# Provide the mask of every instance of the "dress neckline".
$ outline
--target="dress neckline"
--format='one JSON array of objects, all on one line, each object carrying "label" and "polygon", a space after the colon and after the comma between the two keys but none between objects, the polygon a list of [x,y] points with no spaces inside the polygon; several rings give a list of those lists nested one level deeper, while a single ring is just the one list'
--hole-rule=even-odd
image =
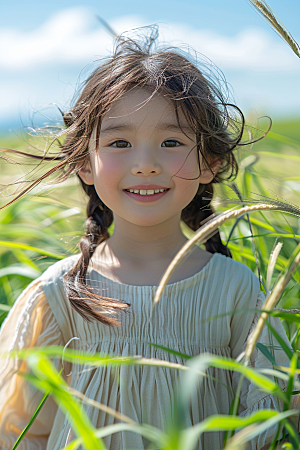
[{"label": "dress neckline", "polygon": [[[118,282],[106,277],[96,270],[90,266],[89,266],[87,272],[95,274],[96,277],[106,281],[115,285],[123,286],[128,288],[137,289],[149,288],[153,289],[154,288],[158,288],[158,286],[156,285],[135,285],[122,283]],[[208,262],[200,271],[189,277],[173,283],[169,284],[166,285],[164,289],[170,288],[172,287],[179,286],[188,282],[190,282],[206,272],[206,270],[210,267],[212,260],[216,258],[217,255],[222,256],[226,257],[226,256],[219,253],[214,253]]]}]

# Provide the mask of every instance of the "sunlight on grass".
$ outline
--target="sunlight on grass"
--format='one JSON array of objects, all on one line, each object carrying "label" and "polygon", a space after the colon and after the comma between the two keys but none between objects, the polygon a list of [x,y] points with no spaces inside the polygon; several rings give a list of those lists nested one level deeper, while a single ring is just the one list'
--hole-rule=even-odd
[{"label": "sunlight on grass", "polygon": [[[203,354],[193,358],[172,349],[161,347],[164,351],[186,358],[186,366],[160,360],[143,358],[139,356],[124,358],[108,355],[87,355],[58,347],[26,350],[19,354],[19,358],[25,358],[32,371],[31,375],[23,374],[36,388],[53,397],[65,413],[70,414],[71,423],[77,438],[67,446],[67,450],[76,449],[81,445],[86,449],[105,449],[103,437],[122,430],[132,431],[146,437],[151,443],[148,449],[189,450],[195,449],[201,433],[217,430],[225,432],[226,450],[236,449],[271,426],[276,426],[278,431],[270,448],[274,449],[282,428],[290,435],[290,449],[300,449],[298,430],[291,419],[299,413],[292,408],[292,395],[300,391],[300,386],[296,376],[299,372],[298,356],[300,349],[300,274],[298,268],[300,234],[298,210],[299,192],[300,135],[298,121],[275,125],[269,136],[250,149],[238,151],[241,169],[235,183],[244,200],[237,206],[239,199],[230,184],[217,185],[214,203],[218,222],[229,208],[244,209],[244,215],[225,219],[220,227],[222,241],[228,244],[234,259],[248,266],[252,271],[261,276],[262,288],[268,295],[256,332],[247,343],[246,358],[253,350],[264,324],[286,353],[290,361],[290,368],[277,367],[271,350],[258,342],[257,347],[273,365],[273,370],[266,374],[250,367],[244,362]],[[63,185],[51,189],[50,193],[35,190],[28,196],[0,211],[0,325],[18,296],[32,280],[36,278],[55,262],[78,252],[78,241],[84,233],[85,199],[76,180],[72,179]],[[51,359],[63,357],[67,361],[87,367],[133,365],[160,366],[183,372],[185,379],[185,389],[178,395],[174,421],[164,432],[147,424],[139,424],[94,401],[93,406],[115,416],[122,422],[99,429],[94,428],[80,404],[92,401],[77,391],[72,391],[51,363]],[[212,416],[192,427],[184,428],[180,427],[181,419],[187,413],[194,389],[199,386],[209,367],[216,367],[236,372],[248,379],[260,389],[277,397],[283,402],[283,411],[263,410],[245,418],[237,417],[237,396],[228,415]],[[280,317],[290,342],[290,348],[278,336],[268,321],[269,316]],[[0,162],[0,168],[5,174],[5,182],[20,176],[25,169]],[[277,211],[270,207],[249,214],[251,201],[268,204],[269,200],[282,202]],[[204,246],[197,236],[182,222],[183,233],[197,245]],[[23,142],[6,138],[5,146],[28,150]],[[289,386],[285,393],[279,388],[278,379],[284,379]],[[231,315],[246,311],[231,311]],[[197,234],[205,230],[205,224]],[[295,215],[287,214],[290,209]],[[294,211],[289,202],[294,203]],[[109,231],[113,234],[113,224]],[[218,320],[217,316],[208,320]]]}]

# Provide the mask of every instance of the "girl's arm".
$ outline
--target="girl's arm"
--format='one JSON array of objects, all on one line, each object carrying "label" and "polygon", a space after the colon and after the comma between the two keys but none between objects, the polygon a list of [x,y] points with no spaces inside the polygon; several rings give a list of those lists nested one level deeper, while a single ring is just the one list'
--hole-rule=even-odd
[{"label": "girl's arm", "polygon": [[[54,345],[64,345],[61,332],[43,291],[40,282],[36,279],[19,297],[2,326],[0,336],[0,450],[11,449],[20,434],[27,424],[44,394],[37,390],[17,372],[29,372],[25,361],[14,358],[8,358],[7,355],[13,350],[20,350],[26,348]],[[19,445],[18,449],[42,450],[46,448],[49,435],[51,431],[55,415],[57,411],[57,404],[49,397],[23,441]],[[54,360],[55,367],[59,370],[61,364],[59,360]]]}]

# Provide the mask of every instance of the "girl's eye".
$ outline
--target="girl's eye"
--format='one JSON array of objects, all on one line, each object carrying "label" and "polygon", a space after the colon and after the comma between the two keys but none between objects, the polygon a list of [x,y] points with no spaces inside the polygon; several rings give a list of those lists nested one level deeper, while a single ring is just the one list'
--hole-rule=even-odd
[{"label": "girl's eye", "polygon": [[167,140],[162,143],[163,148],[164,147],[173,147],[177,146],[182,145],[179,141],[175,140]]},{"label": "girl's eye", "polygon": [[131,147],[131,144],[128,142],[124,140],[118,140],[114,142],[109,145],[110,146],[111,146],[118,148],[126,148]]}]

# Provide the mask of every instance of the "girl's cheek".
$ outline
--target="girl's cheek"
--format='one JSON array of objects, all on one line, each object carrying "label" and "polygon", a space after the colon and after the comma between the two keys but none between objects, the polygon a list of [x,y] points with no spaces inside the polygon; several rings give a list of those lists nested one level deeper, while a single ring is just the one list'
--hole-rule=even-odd
[{"label": "girl's cheek", "polygon": [[197,156],[193,154],[191,152],[187,158],[187,154],[182,155],[182,154],[175,157],[170,160],[169,165],[170,171],[172,171],[172,174],[176,174],[176,176],[179,176],[189,178],[193,178],[198,176],[199,175],[199,171],[198,162],[196,157]]},{"label": "girl's cheek", "polygon": [[111,187],[115,189],[117,188],[124,175],[124,170],[126,169],[125,164],[124,158],[120,158],[119,155],[101,155],[98,159],[95,169],[96,173],[96,178],[98,181],[98,185],[100,190],[107,190]]},{"label": "girl's cheek", "polygon": [[113,155],[105,154],[99,156],[98,159],[96,168],[101,176],[109,176],[115,174],[122,171],[123,168],[124,170],[124,163],[123,158],[118,157],[121,155]]}]

